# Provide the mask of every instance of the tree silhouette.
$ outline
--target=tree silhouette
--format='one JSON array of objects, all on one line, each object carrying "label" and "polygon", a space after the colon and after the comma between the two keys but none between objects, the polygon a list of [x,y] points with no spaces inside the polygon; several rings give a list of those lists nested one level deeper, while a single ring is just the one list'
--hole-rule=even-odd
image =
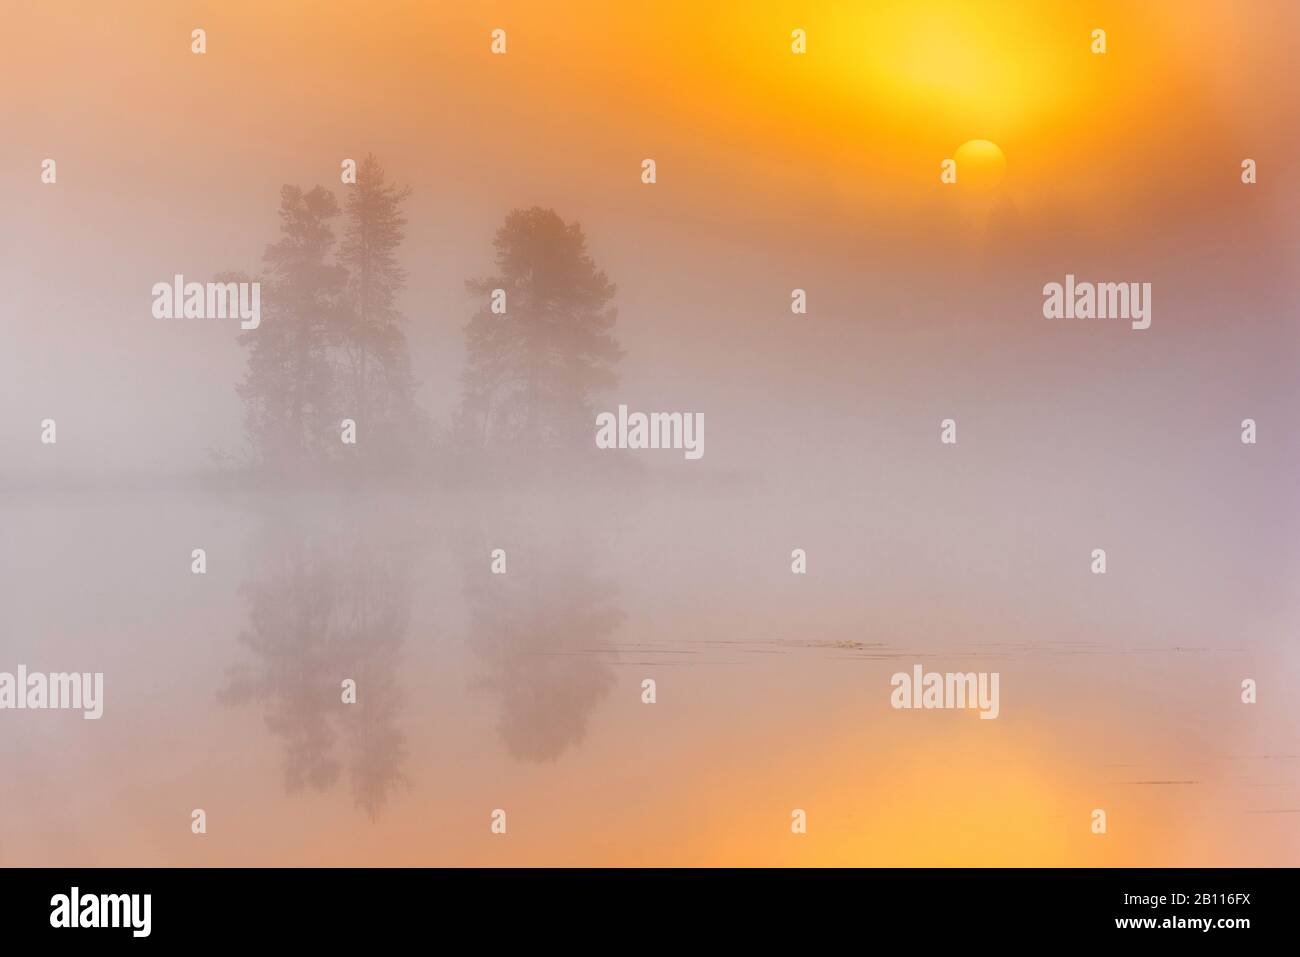
[{"label": "tree silhouette", "polygon": [[[484,297],[483,304],[466,326],[468,361],[457,428],[462,440],[478,447],[513,446],[534,453],[550,448],[571,448],[588,440],[592,421],[591,397],[617,384],[614,364],[624,355],[611,333],[617,313],[611,302],[616,289],[587,253],[586,239],[578,222],[566,224],[554,210],[535,207],[510,212],[494,238],[497,275],[467,282],[468,290]],[[493,314],[490,297],[496,288],[506,292],[506,315]]]},{"label": "tree silhouette", "polygon": [[281,239],[267,248],[264,259],[270,274],[264,298],[264,321],[258,329],[242,333],[240,340],[249,349],[246,376],[238,388],[246,409],[246,430],[258,462],[288,470],[338,450],[338,423],[334,373],[328,349],[341,319],[346,271],[326,258],[336,239],[328,222],[340,212],[334,196],[319,186],[305,193],[300,187],[285,185],[281,192]]},{"label": "tree silhouette", "polygon": [[382,454],[389,456],[409,446],[417,427],[408,344],[396,303],[407,277],[395,254],[404,237],[405,218],[400,207],[411,191],[387,182],[385,171],[373,155],[367,155],[360,165],[356,183],[348,188],[345,206],[345,224],[338,262],[348,270],[348,299],[350,310],[342,335],[349,368],[346,402]]}]

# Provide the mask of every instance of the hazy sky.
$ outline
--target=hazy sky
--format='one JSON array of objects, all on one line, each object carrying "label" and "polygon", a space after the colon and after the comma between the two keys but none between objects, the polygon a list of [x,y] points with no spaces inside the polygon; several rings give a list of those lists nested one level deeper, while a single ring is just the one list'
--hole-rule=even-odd
[{"label": "hazy sky", "polygon": [[[411,276],[402,302],[425,407],[444,422],[458,394],[462,327],[474,307],[462,284],[489,269],[491,236],[509,208],[542,204],[584,224],[595,259],[618,285],[619,337],[628,352],[620,398],[662,408],[709,408],[720,424],[710,468],[734,447],[737,468],[763,452],[770,423],[827,443],[849,416],[931,414],[930,402],[987,402],[989,383],[1021,403],[1043,382],[1106,376],[1106,392],[1122,395],[1139,365],[1147,382],[1184,378],[1273,400],[1294,339],[1279,326],[1295,263],[1294,86],[1285,80],[1295,9],[1283,3],[1240,12],[1236,4],[1103,5],[1085,15],[1069,4],[985,6],[960,3],[885,3],[857,13],[830,5],[749,5],[744,16],[702,13],[689,4],[657,5],[653,14],[596,4],[497,4],[490,12],[390,3],[380,18],[367,5],[342,3],[134,3],[130,12],[59,2],[17,4],[6,17],[4,195],[4,451],[10,467],[162,471],[203,464],[207,447],[239,449],[241,356],[232,324],[153,320],[149,288],[177,273],[202,281],[222,269],[256,270],[275,233],[279,186],[322,184],[339,191],[339,161],[374,151],[397,181],[413,186],[403,261]],[[1042,283],[1088,269],[1156,282],[1154,328],[1143,335],[1042,325]],[[970,138],[994,139],[1007,155],[1008,174],[996,196],[942,190],[938,163]],[[44,416],[59,420],[58,462],[34,441]],[[1260,162],[1260,184],[1243,190],[1236,174],[1244,155]],[[1089,30],[1104,21],[1111,49],[1103,58],[1088,53]],[[788,298],[795,287],[808,289],[810,316],[794,322]],[[792,24],[809,31],[808,55],[788,53]],[[489,31],[507,28],[508,55],[489,54]],[[190,53],[190,29],[208,30],[208,53]],[[42,159],[58,160],[58,184],[39,182]],[[657,160],[658,183],[640,184],[641,159]]]}]

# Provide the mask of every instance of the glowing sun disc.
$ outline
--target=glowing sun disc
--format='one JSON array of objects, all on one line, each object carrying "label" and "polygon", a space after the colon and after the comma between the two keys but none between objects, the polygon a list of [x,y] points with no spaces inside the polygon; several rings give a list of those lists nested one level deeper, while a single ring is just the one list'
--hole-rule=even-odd
[{"label": "glowing sun disc", "polygon": [[980,190],[994,189],[1002,180],[1006,171],[1006,159],[1001,149],[992,141],[981,139],[973,139],[962,144],[954,155],[957,168],[957,186]]}]

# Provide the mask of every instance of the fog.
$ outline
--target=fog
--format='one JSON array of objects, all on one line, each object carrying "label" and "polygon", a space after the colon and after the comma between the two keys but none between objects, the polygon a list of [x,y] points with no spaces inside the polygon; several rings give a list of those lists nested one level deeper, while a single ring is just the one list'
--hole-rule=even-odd
[{"label": "fog", "polygon": [[[104,672],[104,715],[6,710],[0,718],[0,862],[11,865],[402,864],[1281,865],[1296,859],[1300,764],[1296,748],[1298,471],[1295,184],[1282,173],[1295,136],[1293,92],[1273,82],[1289,53],[1267,26],[1221,13],[1237,44],[1211,57],[1198,34],[1159,49],[1168,90],[1131,59],[1073,100],[1098,129],[1060,132],[1061,119],[968,130],[935,112],[906,120],[811,73],[755,96],[696,38],[679,55],[596,6],[559,24],[515,8],[510,56],[491,64],[472,17],[400,5],[392,21],[302,9],[261,21],[254,4],[203,6],[211,52],[190,54],[188,12],[85,25],[69,4],[14,11],[15,76],[48,61],[46,98],[18,97],[6,157],[0,324],[0,670]],[[892,709],[890,676],[914,667],[1001,673],[999,717]],[[1151,283],[1151,329],[1121,321],[1043,319],[1043,285],[1065,279]],[[241,331],[238,318],[156,317],[152,289],[179,274],[195,282],[260,282],[261,325]],[[707,439],[697,460],[677,448],[597,448],[597,414],[632,410],[702,415]],[[938,158],[975,133],[997,136],[1008,155],[1008,183],[991,194],[940,194]],[[1246,150],[1268,171],[1256,188],[1237,179]],[[1114,840],[1098,841],[1087,827],[1092,809],[1106,808]],[[1133,14],[1133,34],[1157,45],[1160,26]],[[808,811],[809,834],[791,840],[794,808]],[[1241,703],[1242,679],[1259,681],[1258,704]],[[658,159],[658,182],[640,181],[644,156]],[[39,180],[44,157],[57,158],[57,182]],[[507,812],[507,836],[489,830],[494,810]]]}]

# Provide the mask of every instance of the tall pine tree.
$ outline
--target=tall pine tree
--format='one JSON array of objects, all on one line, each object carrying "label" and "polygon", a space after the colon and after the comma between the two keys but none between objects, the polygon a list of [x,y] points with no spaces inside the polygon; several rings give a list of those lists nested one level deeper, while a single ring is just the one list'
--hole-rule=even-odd
[{"label": "tall pine tree", "polygon": [[241,341],[249,350],[245,377],[238,390],[245,403],[245,428],[258,463],[288,473],[338,452],[338,410],[330,347],[340,321],[346,271],[326,259],[336,239],[329,222],[340,212],[334,196],[319,186],[305,193],[300,187],[285,185],[281,192],[281,237],[263,256],[270,276],[264,284],[264,320],[259,328],[241,334]]},{"label": "tall pine tree", "polygon": [[338,260],[348,271],[348,300],[350,312],[343,328],[342,342],[347,355],[349,374],[345,389],[348,403],[380,456],[390,460],[412,444],[419,434],[407,338],[400,326],[402,317],[396,305],[407,275],[397,258],[397,250],[404,237],[405,218],[400,207],[411,191],[387,182],[385,171],[372,154],[361,162],[356,183],[348,188],[345,206],[345,226]]}]

